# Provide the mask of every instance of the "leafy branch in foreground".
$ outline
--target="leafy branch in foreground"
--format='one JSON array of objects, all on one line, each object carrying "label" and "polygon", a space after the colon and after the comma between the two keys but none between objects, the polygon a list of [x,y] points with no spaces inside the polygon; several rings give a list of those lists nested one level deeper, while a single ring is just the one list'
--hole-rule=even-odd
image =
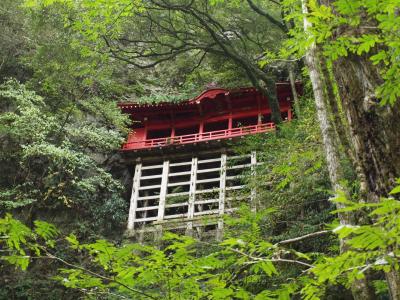
[{"label": "leafy branch in foreground", "polygon": [[[370,225],[352,226],[338,226],[333,223],[333,230],[326,230],[274,243],[261,239],[255,238],[248,233],[227,239],[218,244],[200,242],[190,237],[166,233],[163,238],[163,245],[161,249],[151,246],[133,243],[117,246],[105,240],[99,240],[93,243],[81,244],[73,234],[66,237],[70,250],[86,257],[85,263],[70,262],[52,253],[58,231],[53,225],[37,220],[32,230],[8,215],[0,220],[2,259],[25,270],[33,258],[53,259],[62,264],[58,275],[54,279],[59,281],[66,287],[80,290],[88,296],[98,293],[123,298],[135,297],[135,299],[198,299],[287,299],[296,294],[305,299],[320,299],[328,287],[334,285],[342,285],[349,287],[353,281],[363,277],[367,271],[379,273],[399,269],[400,243],[400,202],[391,197],[383,199],[380,203],[354,203],[340,196],[335,200],[345,205],[341,212],[354,211],[366,213],[375,221]],[[329,256],[319,253],[303,253],[296,251],[296,243],[317,237],[321,235],[335,233],[339,239],[347,238],[349,250],[342,254]],[[258,281],[264,277],[274,279],[288,265],[297,267],[297,279],[289,278],[279,285],[255,292],[248,289],[248,283]],[[392,197],[400,194],[400,189],[398,185],[391,193]]]}]

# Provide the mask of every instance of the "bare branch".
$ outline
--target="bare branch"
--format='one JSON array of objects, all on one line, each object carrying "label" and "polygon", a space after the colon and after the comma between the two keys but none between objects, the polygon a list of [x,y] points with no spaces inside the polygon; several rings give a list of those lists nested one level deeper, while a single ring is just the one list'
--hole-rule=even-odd
[{"label": "bare branch", "polygon": [[298,237],[281,241],[275,244],[276,245],[280,245],[292,243],[306,239],[322,235],[327,234],[333,232],[330,230],[322,230],[324,231],[320,231],[308,234]]},{"label": "bare branch", "polygon": [[260,8],[251,0],[247,0],[247,2],[252,9],[257,13],[262,16],[263,16],[270,22],[276,26],[281,30],[284,32],[287,32],[288,30],[285,24],[284,23],[277,20],[268,13]]},{"label": "bare branch", "polygon": [[189,73],[193,73],[197,68],[199,68],[207,54],[207,53],[208,52],[204,51],[200,59],[197,64],[193,67]]},{"label": "bare branch", "polygon": [[229,250],[236,253],[246,257],[252,260],[253,261],[246,262],[246,264],[253,264],[259,262],[265,261],[266,262],[284,262],[297,264],[308,267],[309,268],[313,268],[314,266],[310,264],[300,261],[296,260],[279,258],[271,258],[271,259],[260,257],[256,257],[241,251],[235,248],[229,248]]}]

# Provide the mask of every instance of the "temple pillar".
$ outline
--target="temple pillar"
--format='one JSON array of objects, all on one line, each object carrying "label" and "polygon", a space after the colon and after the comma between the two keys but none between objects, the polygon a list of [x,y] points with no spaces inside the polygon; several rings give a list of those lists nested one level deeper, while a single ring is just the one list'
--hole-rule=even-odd
[{"label": "temple pillar", "polygon": [[201,120],[199,126],[199,140],[203,139],[202,138],[202,134],[204,133],[204,120]]}]

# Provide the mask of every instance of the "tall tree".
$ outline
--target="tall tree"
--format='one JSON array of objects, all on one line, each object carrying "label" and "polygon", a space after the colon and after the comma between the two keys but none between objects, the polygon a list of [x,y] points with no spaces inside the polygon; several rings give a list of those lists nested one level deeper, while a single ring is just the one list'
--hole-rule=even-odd
[{"label": "tall tree", "polygon": [[[328,104],[327,93],[325,93],[326,87],[324,80],[324,74],[322,74],[320,66],[321,62],[319,56],[317,45],[314,41],[309,47],[306,53],[305,58],[306,64],[309,70],[311,83],[312,83],[318,119],[324,146],[329,174],[334,193],[337,195],[343,191],[348,198],[349,194],[346,186],[343,185],[344,177],[340,161],[338,140],[328,108]],[[353,296],[356,299],[374,299],[374,295],[372,289],[365,278],[354,282],[352,286]],[[304,16],[304,30],[306,34],[310,34],[313,26],[307,18],[308,12],[308,1],[302,0],[302,9]],[[353,223],[351,214],[342,212],[338,214],[341,225],[348,226]],[[345,240],[341,240],[341,253],[344,253],[348,248]],[[337,203],[338,209],[342,207],[341,203]]]},{"label": "tall tree", "polygon": [[[399,70],[398,62],[393,59],[399,51],[400,45],[399,38],[391,33],[399,29],[399,18],[396,3],[389,1],[375,1],[371,2],[335,0],[337,1],[321,1],[323,5],[319,5],[314,1],[310,1],[311,13],[313,19],[317,25],[314,30],[315,38],[322,45],[325,54],[333,63],[333,72],[338,88],[340,104],[346,116],[349,125],[347,128],[351,145],[354,150],[354,163],[357,168],[364,200],[371,202],[378,202],[380,198],[388,194],[395,184],[395,179],[400,173],[400,166],[397,153],[399,148],[399,124],[392,121],[400,118],[400,112],[399,93],[397,92],[398,82],[392,75]],[[396,270],[391,270],[386,273],[392,298],[397,300],[400,296],[400,276]]]},{"label": "tall tree", "polygon": [[[354,146],[356,159],[362,175],[360,178],[366,198],[370,201],[377,202],[383,196],[389,193],[394,186],[396,177],[400,175],[400,166],[398,162],[399,137],[400,127],[394,120],[400,120],[400,102],[395,103],[392,107],[379,105],[379,98],[376,93],[377,88],[383,83],[379,68],[372,63],[370,58],[377,53],[371,50],[371,53],[362,56],[354,54],[340,57],[334,62],[333,69],[339,89],[340,98],[350,126],[351,139]],[[396,269],[386,273],[392,299],[400,299],[400,275]],[[351,28],[341,28],[340,35],[346,35]],[[366,17],[359,26],[369,26],[370,22]]]}]

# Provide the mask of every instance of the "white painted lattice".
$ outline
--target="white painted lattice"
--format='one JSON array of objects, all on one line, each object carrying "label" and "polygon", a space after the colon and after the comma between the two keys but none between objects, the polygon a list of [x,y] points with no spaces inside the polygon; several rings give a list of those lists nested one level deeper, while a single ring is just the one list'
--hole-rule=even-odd
[{"label": "white painted lattice", "polygon": [[164,224],[171,221],[180,221],[180,228],[185,228],[189,233],[206,215],[209,223],[215,224],[218,228],[217,237],[221,235],[223,226],[222,216],[235,210],[239,201],[254,201],[255,195],[255,189],[247,191],[242,178],[245,172],[254,173],[257,163],[256,152],[247,155],[239,156],[228,155],[224,153],[216,153],[205,156],[195,156],[177,160],[166,160],[155,163],[143,163],[139,161],[135,167],[127,228],[130,232],[150,226]]}]

